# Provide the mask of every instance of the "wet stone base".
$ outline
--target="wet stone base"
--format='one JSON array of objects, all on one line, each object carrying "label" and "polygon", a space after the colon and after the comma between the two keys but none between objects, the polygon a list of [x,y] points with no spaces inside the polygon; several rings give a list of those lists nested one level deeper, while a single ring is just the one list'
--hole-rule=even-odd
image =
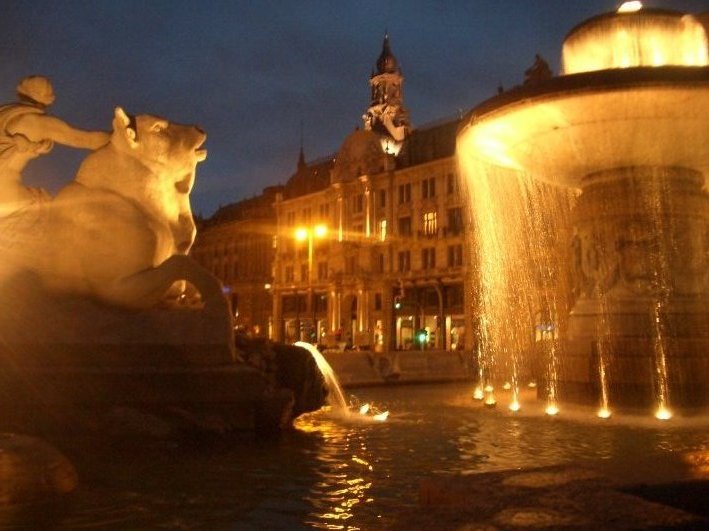
[{"label": "wet stone base", "polygon": [[[658,402],[653,385],[646,384],[617,383],[609,391],[609,404],[613,411],[620,413],[647,415],[654,415],[658,407]],[[670,394],[667,405],[670,410],[680,413],[684,416],[692,416],[705,414],[708,406],[706,400],[700,400],[706,393],[706,386],[700,386],[695,384],[676,390]],[[569,382],[561,381],[556,384],[556,392],[560,402],[574,404],[595,406],[601,404],[601,392],[598,384],[583,382]],[[548,396],[548,384],[542,380],[538,389],[538,397]]]},{"label": "wet stone base", "polygon": [[[397,515],[389,529],[444,529],[467,530],[531,529],[706,529],[709,524],[706,511],[696,512],[696,502],[686,501],[706,494],[709,484],[709,479],[656,484],[651,488],[626,485],[602,466],[589,465],[579,466],[557,466],[526,470],[514,470],[462,476],[426,478],[420,482],[419,508],[403,511]],[[630,480],[638,481],[634,475]]]}]

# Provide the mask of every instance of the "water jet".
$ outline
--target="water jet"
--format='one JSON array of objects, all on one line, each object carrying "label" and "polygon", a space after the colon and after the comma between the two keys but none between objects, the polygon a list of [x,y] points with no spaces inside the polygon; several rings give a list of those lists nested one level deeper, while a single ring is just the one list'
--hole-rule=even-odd
[{"label": "water jet", "polygon": [[345,415],[349,415],[349,408],[340,384],[332,368],[325,358],[313,344],[307,342],[299,341],[293,344],[308,351],[312,356],[319,369],[323,376],[328,387],[329,393],[328,399],[331,406],[335,407],[339,412]]}]

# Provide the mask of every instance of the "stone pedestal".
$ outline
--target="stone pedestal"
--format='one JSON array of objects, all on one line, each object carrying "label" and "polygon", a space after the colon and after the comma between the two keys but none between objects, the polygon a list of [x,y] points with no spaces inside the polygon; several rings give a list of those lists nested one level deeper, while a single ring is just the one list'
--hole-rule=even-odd
[{"label": "stone pedestal", "polygon": [[1,309],[0,314],[0,428],[11,431],[49,435],[111,430],[111,417],[118,408],[129,408],[163,418],[179,419],[172,424],[196,429],[218,415],[228,429],[253,430],[255,410],[264,397],[268,383],[261,372],[238,361],[228,315],[216,315],[204,310],[156,308],[139,312],[111,307],[86,297],[51,295],[44,291],[36,276],[30,273],[17,276],[0,286]]}]

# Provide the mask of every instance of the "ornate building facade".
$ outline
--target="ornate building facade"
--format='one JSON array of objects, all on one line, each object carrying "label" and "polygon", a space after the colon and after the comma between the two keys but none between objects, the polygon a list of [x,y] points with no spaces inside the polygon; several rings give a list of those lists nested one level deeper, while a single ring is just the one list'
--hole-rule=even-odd
[{"label": "ornate building facade", "polygon": [[403,76],[386,35],[370,81],[371,100],[362,117],[364,124],[345,139],[336,155],[306,163],[302,148],[294,175],[282,186],[269,188],[260,196],[223,207],[200,227],[192,256],[222,280],[232,300],[237,325],[279,341],[307,340],[334,348],[356,348],[380,351],[419,348],[455,350],[472,347],[472,314],[467,271],[470,244],[465,238],[466,214],[454,156],[458,118],[419,128],[411,127],[403,96]]},{"label": "ornate building facade", "polygon": [[471,305],[466,284],[467,246],[464,237],[465,215],[454,155],[458,119],[413,130],[403,103],[403,77],[386,37],[371,80],[371,102],[363,117],[364,127],[349,134],[333,159],[307,165],[301,152],[298,171],[286,187],[295,181],[310,182],[310,189],[281,194],[276,202],[277,236],[273,275],[273,338],[280,341],[308,340],[332,347],[353,347],[380,351],[415,348],[460,349],[471,343]]}]

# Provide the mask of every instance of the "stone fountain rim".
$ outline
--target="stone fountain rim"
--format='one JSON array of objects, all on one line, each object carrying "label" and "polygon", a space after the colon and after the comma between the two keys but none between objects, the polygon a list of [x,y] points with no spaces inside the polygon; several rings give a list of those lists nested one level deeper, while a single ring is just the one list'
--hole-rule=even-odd
[{"label": "stone fountain rim", "polygon": [[670,88],[705,87],[709,90],[709,66],[673,66],[651,67],[644,66],[621,69],[613,69],[578,73],[559,76],[534,84],[518,86],[484,101],[471,109],[462,119],[457,131],[457,136],[460,137],[466,129],[503,111],[508,112],[514,107],[544,100],[550,97],[556,98],[568,95],[576,95],[603,91],[608,92],[631,89],[642,89],[666,87]]}]

